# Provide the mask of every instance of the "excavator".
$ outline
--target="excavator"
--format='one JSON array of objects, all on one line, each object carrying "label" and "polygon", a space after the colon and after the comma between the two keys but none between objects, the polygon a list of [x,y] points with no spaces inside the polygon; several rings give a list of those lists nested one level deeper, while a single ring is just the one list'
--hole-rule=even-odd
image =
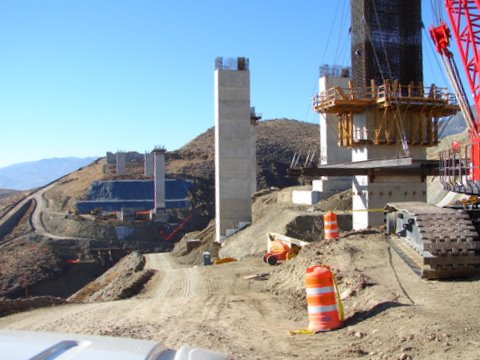
[{"label": "excavator", "polygon": [[[410,202],[388,203],[385,208],[386,232],[395,235],[390,237],[391,244],[410,266],[423,278],[436,279],[461,277],[480,274],[480,214],[478,196],[480,192],[480,38],[480,0],[444,0],[444,4],[451,28],[443,20],[436,26],[432,26],[429,31],[437,51],[440,55],[450,82],[453,88],[467,125],[469,138],[467,144],[461,146],[457,143],[452,144],[451,148],[441,153],[439,166],[440,180],[444,190],[466,195],[460,207],[441,207],[419,202]],[[453,38],[455,42],[462,62],[474,103],[475,116],[471,110],[449,42]]]}]

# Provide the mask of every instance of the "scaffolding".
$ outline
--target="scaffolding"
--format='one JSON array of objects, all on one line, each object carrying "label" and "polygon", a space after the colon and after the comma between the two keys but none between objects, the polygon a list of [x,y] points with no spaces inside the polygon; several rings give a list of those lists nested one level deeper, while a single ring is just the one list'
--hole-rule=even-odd
[{"label": "scaffolding", "polygon": [[[401,143],[405,138],[409,145],[434,146],[438,144],[438,124],[439,118],[455,114],[459,109],[455,97],[445,88],[440,88],[433,85],[426,87],[422,85],[416,86],[412,84],[404,85],[386,80],[382,85],[377,86],[372,79],[370,87],[355,87],[351,81],[349,88],[334,87],[320,93],[313,98],[313,109],[319,113],[332,113],[338,115],[338,142],[340,146],[349,147],[368,144],[379,145],[392,145]],[[354,114],[362,114],[360,120],[354,121]]]}]

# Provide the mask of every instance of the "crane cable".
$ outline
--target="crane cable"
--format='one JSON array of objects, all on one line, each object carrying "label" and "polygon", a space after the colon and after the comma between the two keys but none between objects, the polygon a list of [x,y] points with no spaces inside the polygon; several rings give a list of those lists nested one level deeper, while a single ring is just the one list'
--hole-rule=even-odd
[{"label": "crane cable", "polygon": [[[398,117],[394,113],[395,124],[397,127],[401,137],[402,148],[406,156],[410,155],[408,144],[403,126],[401,122]],[[383,72],[379,57],[375,47],[372,46],[374,57],[376,61],[379,72],[383,82],[385,83],[386,78]],[[383,37],[381,37],[381,41],[384,54],[386,60],[387,66],[388,75],[392,78],[392,74],[390,64],[388,60],[388,54]],[[363,21],[369,41],[373,44],[373,40],[370,27],[368,25],[365,18],[363,18]],[[380,23],[374,0],[372,0],[378,28],[381,29]],[[401,113],[398,102],[396,111],[401,117]]]},{"label": "crane cable", "polygon": [[[322,60],[322,64],[325,57],[328,46],[332,37],[332,34],[336,23],[336,19],[340,19],[339,23],[338,28],[342,28],[344,24],[343,20],[345,12],[346,1],[338,1],[332,26],[330,27],[330,31],[327,39],[327,44],[324,49],[325,49],[323,55]],[[338,138],[339,134],[337,128],[331,124],[331,122],[326,121],[326,116],[325,119],[326,124]],[[338,51],[339,47],[338,44],[342,43],[338,40],[337,44],[337,48],[335,52],[335,58],[337,58]],[[342,35],[342,31],[338,31],[338,38],[340,39]],[[338,17],[339,10],[343,16]],[[319,121],[321,120],[320,117],[324,115],[319,113]],[[340,5],[342,7],[340,10]],[[339,115],[334,115],[337,116]]]},{"label": "crane cable", "polygon": [[[410,156],[410,152],[408,142],[403,124],[405,120],[407,109],[402,117],[402,112],[400,106],[398,102],[396,102],[396,108],[394,114],[394,118],[401,140],[402,149],[405,156]],[[382,36],[380,37],[385,59],[388,73],[390,80],[393,80],[393,75],[392,73],[387,50],[384,37]],[[378,28],[381,29],[381,27],[376,4],[375,0],[372,0],[373,7]],[[385,82],[385,80],[382,75],[383,82]]]},{"label": "crane cable", "polygon": [[[454,90],[455,95],[468,128],[478,134],[478,131],[466,92],[460,80],[460,74],[452,54],[450,57],[446,54],[440,53],[443,67],[450,83]],[[430,0],[432,10],[435,16],[435,21],[439,24],[444,22],[442,14],[443,14],[440,0],[434,1],[435,0]]]}]

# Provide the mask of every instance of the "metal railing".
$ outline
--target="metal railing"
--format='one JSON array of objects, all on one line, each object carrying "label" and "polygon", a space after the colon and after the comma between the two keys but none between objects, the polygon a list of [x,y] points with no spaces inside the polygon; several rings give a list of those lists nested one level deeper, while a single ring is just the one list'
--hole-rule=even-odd
[{"label": "metal railing", "polygon": [[320,66],[319,67],[319,77],[325,77],[323,76],[342,78],[349,78],[351,74],[351,67],[349,67],[338,65],[334,65],[324,64]]},{"label": "metal railing", "polygon": [[369,87],[352,87],[346,88],[334,87],[321,92],[313,97],[313,103],[314,107],[327,103],[331,103],[338,100],[351,101],[357,101],[372,102],[388,100],[393,100],[409,102],[420,101],[435,101],[442,102],[448,105],[456,105],[457,101],[454,95],[448,92],[448,88],[441,88],[434,85],[429,87],[409,85],[402,85],[394,83],[386,83],[379,86]]},{"label": "metal railing", "polygon": [[248,71],[249,69],[249,59],[245,57],[236,57],[238,58],[230,57],[217,57],[215,60],[215,70],[231,70]]},{"label": "metal railing", "polygon": [[480,182],[477,178],[480,171],[480,165],[473,165],[472,156],[475,146],[478,153],[479,143],[476,144],[469,144],[462,146],[454,146],[448,150],[440,152],[440,165],[439,163],[440,181],[444,189],[445,190],[470,195],[480,195]]}]

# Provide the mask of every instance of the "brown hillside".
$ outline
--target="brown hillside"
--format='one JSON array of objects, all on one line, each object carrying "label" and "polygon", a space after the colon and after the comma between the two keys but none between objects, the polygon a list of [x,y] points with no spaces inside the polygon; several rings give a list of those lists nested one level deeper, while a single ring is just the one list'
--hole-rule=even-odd
[{"label": "brown hillside", "polygon": [[[286,171],[294,153],[306,154],[310,150],[316,150],[318,158],[319,140],[319,126],[315,124],[285,119],[260,121],[257,126],[257,180],[259,189],[271,186],[285,186],[295,184],[294,180],[286,178]],[[176,151],[167,153],[167,172],[172,175],[185,175],[207,179],[213,179],[214,173],[214,128],[212,127]]]}]

